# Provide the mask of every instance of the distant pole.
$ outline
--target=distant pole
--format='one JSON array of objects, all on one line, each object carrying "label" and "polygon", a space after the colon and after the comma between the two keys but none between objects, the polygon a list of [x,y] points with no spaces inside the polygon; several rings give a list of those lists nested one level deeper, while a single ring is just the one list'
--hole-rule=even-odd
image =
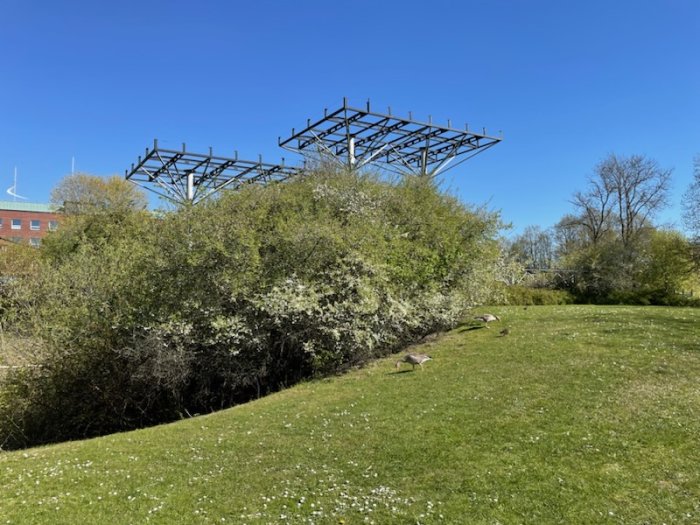
[{"label": "distant pole", "polygon": [[71,165],[71,175],[74,175],[75,173],[75,158],[73,155]]}]

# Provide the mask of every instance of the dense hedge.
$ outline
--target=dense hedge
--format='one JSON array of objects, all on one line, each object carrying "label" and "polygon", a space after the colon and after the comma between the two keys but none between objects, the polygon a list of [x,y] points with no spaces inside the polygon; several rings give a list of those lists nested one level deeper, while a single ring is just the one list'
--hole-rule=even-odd
[{"label": "dense hedge", "polygon": [[558,305],[571,304],[575,302],[575,297],[569,292],[565,290],[561,290],[545,288],[536,288],[517,285],[513,285],[506,288],[505,304],[526,306],[533,305]]},{"label": "dense hedge", "polygon": [[334,373],[386,354],[430,332],[453,326],[470,306],[487,301],[498,248],[494,238],[499,224],[496,215],[473,211],[423,179],[409,178],[392,185],[373,177],[318,172],[289,183],[264,187],[252,186],[223,195],[218,200],[154,217],[140,212],[76,217],[45,244],[42,265],[24,289],[31,296],[21,304],[33,304],[30,320],[14,328],[27,330],[44,341],[47,351],[42,366],[11,374],[0,388],[0,445],[5,448],[101,434],[151,424],[226,407],[316,375]]}]

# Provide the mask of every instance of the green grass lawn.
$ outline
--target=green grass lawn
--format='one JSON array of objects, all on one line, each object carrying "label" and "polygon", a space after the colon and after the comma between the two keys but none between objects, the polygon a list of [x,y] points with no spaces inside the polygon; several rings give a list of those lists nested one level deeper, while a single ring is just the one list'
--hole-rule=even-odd
[{"label": "green grass lawn", "polygon": [[[236,523],[398,524],[435,523],[477,524],[607,523],[654,524],[700,523],[700,309],[645,307],[558,306],[491,308],[503,321],[478,330],[468,323],[417,350],[434,356],[422,372],[406,365],[397,373],[393,367],[398,355],[337,378],[310,382],[234,409],[141,431],[23,451],[0,453],[0,524],[61,523]],[[498,336],[502,327],[510,327],[510,335]]]}]

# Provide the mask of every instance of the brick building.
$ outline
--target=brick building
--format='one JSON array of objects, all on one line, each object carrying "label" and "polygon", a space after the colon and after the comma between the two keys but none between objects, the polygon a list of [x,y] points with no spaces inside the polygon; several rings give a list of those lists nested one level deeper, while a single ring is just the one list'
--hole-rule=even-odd
[{"label": "brick building", "polygon": [[27,243],[34,246],[40,246],[42,238],[46,236],[48,232],[55,230],[58,226],[61,215],[54,205],[7,201],[0,201],[0,240],[19,243]]}]

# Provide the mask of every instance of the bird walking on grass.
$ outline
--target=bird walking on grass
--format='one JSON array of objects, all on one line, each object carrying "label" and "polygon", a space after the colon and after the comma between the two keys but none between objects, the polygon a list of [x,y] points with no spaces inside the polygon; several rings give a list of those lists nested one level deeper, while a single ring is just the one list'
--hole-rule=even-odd
[{"label": "bird walking on grass", "polygon": [[412,365],[414,370],[416,365],[418,365],[423,369],[423,363],[433,359],[429,356],[424,354],[418,354],[408,353],[401,359],[396,362],[396,368],[399,369],[402,362],[408,363]]},{"label": "bird walking on grass", "polygon": [[500,321],[500,317],[496,315],[490,314],[486,313],[488,314],[479,315],[474,317],[475,320],[479,320],[485,323],[486,328],[489,328],[488,323],[496,321]]}]

